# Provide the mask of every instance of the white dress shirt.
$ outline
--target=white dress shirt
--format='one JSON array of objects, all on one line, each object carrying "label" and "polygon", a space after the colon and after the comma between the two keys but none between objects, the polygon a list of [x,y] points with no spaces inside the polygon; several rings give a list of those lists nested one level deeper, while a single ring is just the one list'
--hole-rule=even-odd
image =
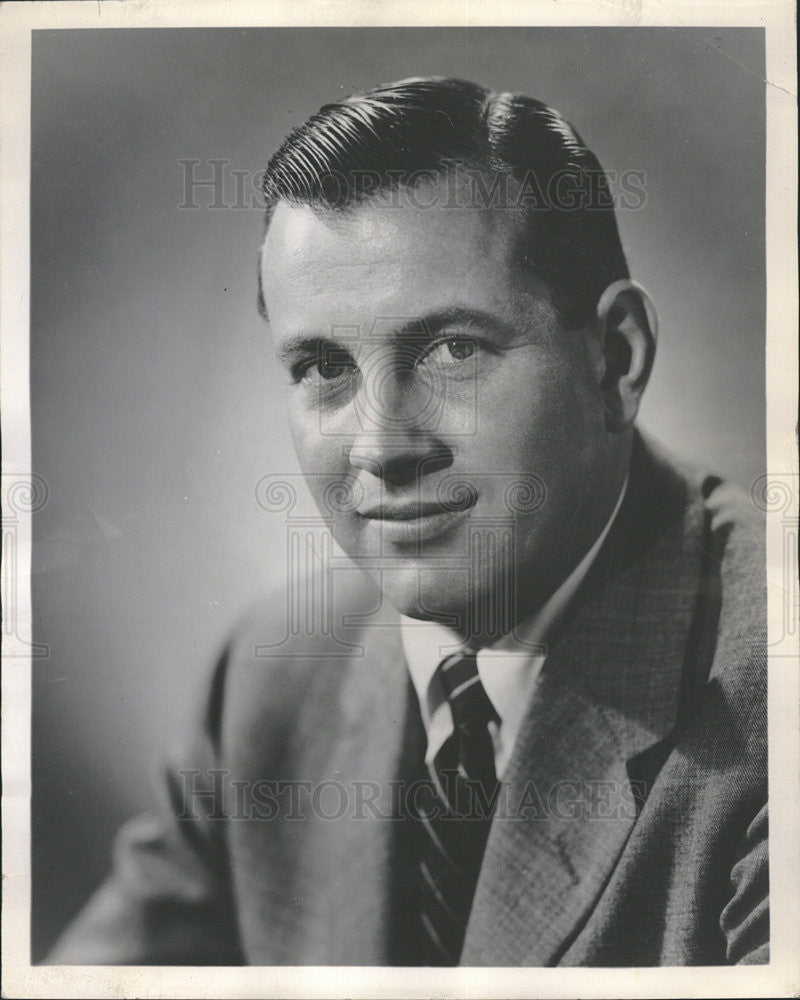
[{"label": "white dress shirt", "polygon": [[[495,751],[496,773],[500,778],[508,762],[539,672],[546,659],[545,640],[556,620],[564,613],[594,561],[620,509],[627,487],[627,477],[614,509],[603,530],[574,570],[544,604],[510,634],[477,652],[477,667],[482,684],[500,719],[499,725],[489,723]],[[435,622],[425,622],[402,616],[401,637],[410,675],[420,702],[421,713],[427,736],[426,763],[430,766],[440,748],[453,731],[452,715],[435,671],[443,657],[464,648],[463,642],[449,629]]]}]

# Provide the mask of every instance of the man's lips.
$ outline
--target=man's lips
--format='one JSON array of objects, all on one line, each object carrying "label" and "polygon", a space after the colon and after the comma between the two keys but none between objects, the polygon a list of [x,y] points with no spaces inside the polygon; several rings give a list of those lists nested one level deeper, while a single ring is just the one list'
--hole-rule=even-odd
[{"label": "man's lips", "polygon": [[381,504],[355,511],[360,516],[367,519],[393,521],[412,521],[438,515],[462,513],[475,505],[478,496],[470,497],[468,501],[457,504],[445,504],[438,502],[429,502],[411,501],[402,503],[386,504]]},{"label": "man's lips", "polygon": [[459,504],[445,504],[438,502],[422,502],[417,500],[404,502],[385,503],[367,507],[357,511],[357,515],[376,528],[384,541],[402,545],[415,545],[442,535],[464,518],[470,508],[474,506],[477,500],[476,496]]}]

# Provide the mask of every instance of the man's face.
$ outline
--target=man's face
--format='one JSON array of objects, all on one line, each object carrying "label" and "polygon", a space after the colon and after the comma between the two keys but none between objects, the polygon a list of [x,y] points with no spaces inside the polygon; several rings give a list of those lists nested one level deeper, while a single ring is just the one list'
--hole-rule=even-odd
[{"label": "man's face", "polygon": [[440,619],[465,634],[495,635],[529,612],[557,586],[602,526],[608,442],[604,426],[594,332],[563,329],[540,282],[517,266],[521,220],[510,210],[447,207],[434,184],[393,206],[369,201],[343,213],[318,213],[306,206],[277,205],[261,256],[264,299],[277,351],[288,375],[291,428],[300,463],[340,546],[376,579],[385,596],[400,611],[414,617]]}]

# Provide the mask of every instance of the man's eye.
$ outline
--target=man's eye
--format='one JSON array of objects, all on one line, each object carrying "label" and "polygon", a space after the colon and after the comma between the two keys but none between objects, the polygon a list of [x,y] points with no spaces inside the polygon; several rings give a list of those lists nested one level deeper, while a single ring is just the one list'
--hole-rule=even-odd
[{"label": "man's eye", "polygon": [[452,337],[433,345],[425,356],[423,360],[430,360],[436,364],[450,366],[467,361],[475,355],[478,349],[478,344],[474,339],[463,337]]},{"label": "man's eye", "polygon": [[454,360],[459,361],[467,360],[472,357],[476,349],[475,341],[461,338],[454,338],[446,341],[445,345],[448,351]]},{"label": "man's eye", "polygon": [[330,351],[301,365],[297,374],[298,380],[308,382],[329,382],[350,377],[355,371],[356,366],[350,357],[346,352],[338,352]]},{"label": "man's eye", "polygon": [[320,360],[313,366],[321,379],[326,380],[333,380],[348,374],[353,370],[353,366],[345,362],[338,362],[327,360]]}]

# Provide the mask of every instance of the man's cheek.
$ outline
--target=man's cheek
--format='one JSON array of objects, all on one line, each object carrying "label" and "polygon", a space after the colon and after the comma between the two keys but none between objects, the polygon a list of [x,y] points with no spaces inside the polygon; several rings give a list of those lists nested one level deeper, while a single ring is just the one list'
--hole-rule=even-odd
[{"label": "man's cheek", "polygon": [[319,436],[319,429],[315,422],[314,417],[307,412],[298,402],[294,401],[290,406],[288,416],[290,434],[298,457],[302,459],[305,454],[312,449],[314,442]]},{"label": "man's cheek", "polygon": [[301,411],[292,413],[289,423],[290,431],[295,450],[302,469],[306,473],[336,473],[342,462],[342,451],[335,438],[322,434],[316,414]]}]

